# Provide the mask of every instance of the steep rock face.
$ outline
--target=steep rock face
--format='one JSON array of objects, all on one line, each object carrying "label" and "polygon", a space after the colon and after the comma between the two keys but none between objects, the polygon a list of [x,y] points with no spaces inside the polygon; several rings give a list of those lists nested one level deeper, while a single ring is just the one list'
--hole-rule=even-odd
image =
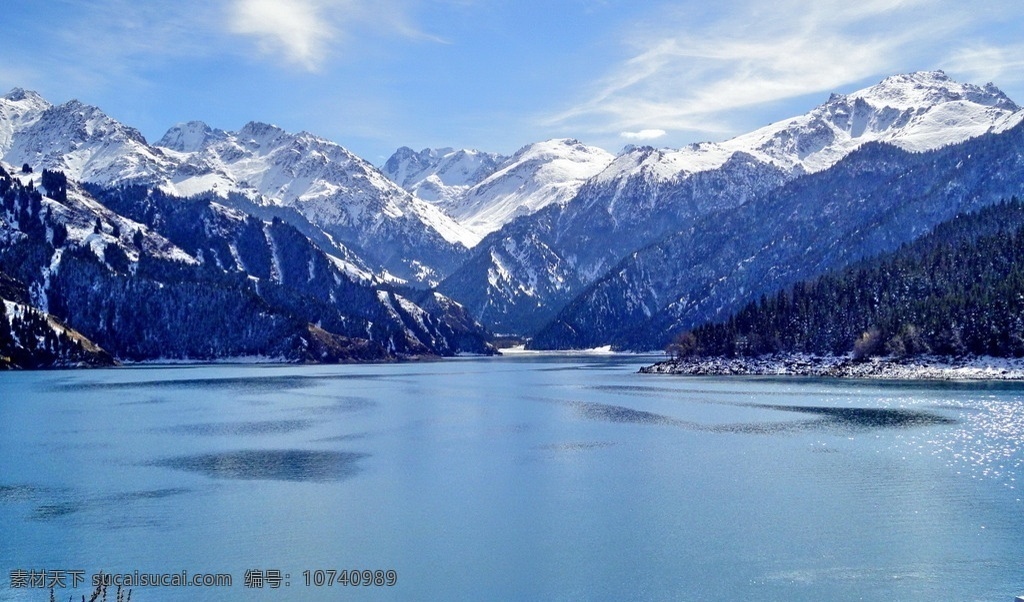
[{"label": "steep rock face", "polygon": [[672,334],[727,315],[742,304],[806,278],[898,247],[957,214],[1024,194],[1024,124],[999,133],[990,133],[956,145],[922,153],[911,153],[887,144],[867,144],[828,170],[796,179],[733,210],[709,214],[691,226],[627,257],[570,303],[532,342],[538,348],[588,347],[609,344],[638,350],[663,347]]},{"label": "steep rock face", "polygon": [[466,249],[461,242],[467,235],[464,229],[435,207],[410,195],[390,181],[371,165],[339,145],[307,133],[291,134],[272,125],[251,122],[236,133],[222,132],[195,122],[172,128],[157,145],[167,144],[182,164],[169,179],[168,188],[187,195],[202,190],[239,191],[260,196],[265,202],[294,208],[311,223],[350,248],[378,271],[405,280],[420,282],[436,281],[459,263]]},{"label": "steep rock face", "polygon": [[[497,331],[515,330],[520,334],[534,333],[584,286],[602,278],[622,259],[675,231],[689,231],[705,216],[741,206],[802,175],[825,170],[865,143],[885,141],[916,153],[949,145],[967,138],[1010,128],[1022,118],[1019,108],[994,86],[979,87],[955,82],[939,71],[889,77],[876,85],[848,95],[833,95],[827,102],[804,115],[779,122],[725,142],[695,144],[681,149],[627,148],[609,166],[582,186],[574,199],[557,212],[542,211],[512,223],[488,237],[474,249],[475,256],[442,284],[441,289],[462,302]],[[516,259],[502,250],[513,246],[519,255],[549,255],[563,268],[549,277],[533,266],[511,269]],[[509,274],[503,287],[491,286],[493,272]],[[640,306],[638,297],[609,302]],[[507,293],[525,290],[537,291],[536,296]],[[701,227],[720,229],[718,225],[703,221]],[[541,245],[533,253],[524,249],[531,244]],[[548,278],[543,285],[530,284]]]},{"label": "steep rock face", "polygon": [[[407,301],[397,313],[381,295],[391,294],[351,278],[340,260],[323,252],[298,230],[276,218],[266,221],[218,203],[213,195],[183,199],[141,186],[108,189],[91,184],[84,188],[51,172],[13,176],[4,171],[0,175],[3,206],[0,215],[0,269],[27,286],[22,302],[58,317],[118,357],[127,360],[170,358],[200,360],[247,355],[298,361],[367,360],[424,355],[450,355],[464,351],[494,352],[486,343],[487,333],[474,323],[456,339],[446,325],[446,311],[429,312]],[[472,341],[473,349],[461,346]]]}]

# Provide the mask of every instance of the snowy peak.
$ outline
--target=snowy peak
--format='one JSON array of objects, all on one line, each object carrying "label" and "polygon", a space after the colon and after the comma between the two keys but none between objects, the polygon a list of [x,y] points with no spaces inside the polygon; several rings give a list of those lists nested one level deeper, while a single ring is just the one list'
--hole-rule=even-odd
[{"label": "snowy peak", "polygon": [[434,203],[449,204],[459,197],[470,187],[478,183],[496,171],[505,157],[495,153],[489,153],[476,150],[447,148],[427,149],[417,152],[408,147],[401,147],[388,160],[380,170],[394,182],[417,197]]},{"label": "snowy peak", "polygon": [[847,95],[833,94],[827,102],[803,116],[775,124],[723,144],[731,150],[750,150],[763,159],[795,171],[818,171],[828,168],[862,144],[872,141],[888,142],[910,151],[931,150],[984,134],[1020,108],[990,83],[983,87],[956,82],[939,70],[892,76],[873,86]]},{"label": "snowy peak", "polygon": [[256,151],[269,151],[281,146],[296,137],[290,135],[284,130],[274,125],[261,122],[251,121],[243,126],[236,134],[237,141],[247,148]]},{"label": "snowy peak", "polygon": [[72,100],[46,109],[40,118],[40,124],[49,128],[59,129],[70,136],[73,142],[86,143],[90,142],[103,143],[112,137],[146,146],[147,142],[139,130],[125,125],[108,116],[97,107],[83,103],[77,100]]},{"label": "snowy peak", "polygon": [[41,97],[38,93],[20,88],[15,88],[7,94],[0,97],[0,156],[5,155],[12,145],[15,132],[23,128],[39,117],[42,112],[51,107],[51,104]]},{"label": "snowy peak", "polygon": [[227,133],[223,130],[212,128],[202,121],[190,121],[190,122],[178,124],[169,129],[156,145],[160,147],[167,148],[178,152],[193,153],[214,142],[226,139]]},{"label": "snowy peak", "polygon": [[213,130],[200,123],[176,126],[164,138],[179,164],[165,185],[170,191],[185,196],[212,190],[224,195],[236,190],[264,204],[291,207],[310,223],[337,241],[360,251],[362,259],[380,274],[408,280],[436,281],[442,273],[449,271],[466,241],[472,240],[472,235],[435,207],[415,198],[386,177],[372,165],[336,143],[306,132],[292,134],[274,125],[253,121],[236,132]]},{"label": "snowy peak", "polygon": [[957,143],[1006,126],[1021,109],[993,84],[979,86],[956,82],[939,70],[890,76],[873,86],[846,95],[834,94],[823,104],[803,115],[784,120],[726,141],[694,144],[678,150],[662,149],[654,157],[649,149],[628,149],[597,181],[612,182],[635,176],[642,170],[651,181],[659,183],[680,179],[697,172],[720,168],[734,153],[744,152],[763,162],[771,163],[794,175],[827,169],[861,145],[873,141],[887,142],[912,151],[925,151]]},{"label": "snowy peak", "polygon": [[40,112],[47,109],[52,105],[36,92],[20,88],[15,88],[6,94],[0,97],[0,106],[12,107],[22,114]]},{"label": "snowy peak", "polygon": [[182,123],[170,129],[157,145],[149,145],[139,131],[118,122],[95,107],[76,101],[50,107],[38,95],[17,90],[0,99],[0,159],[15,165],[27,164],[36,170],[53,169],[63,171],[69,179],[108,186],[130,183],[157,186],[168,193],[185,197],[212,192],[226,199],[236,191],[262,207],[276,206],[293,208],[299,223],[319,230],[335,241],[355,249],[372,269],[405,279],[438,278],[451,269],[464,250],[463,242],[474,236],[436,208],[416,199],[385,177],[376,168],[339,145],[308,133],[292,134],[276,126],[254,120],[235,133],[214,129],[201,122]]},{"label": "snowy peak", "polygon": [[551,204],[564,204],[573,198],[585,182],[605,169],[614,159],[613,155],[602,149],[585,145],[574,139],[554,139],[525,146],[504,162],[496,172],[470,189],[460,201],[448,207],[448,211],[455,219],[481,236],[493,231],[519,216],[532,214]]},{"label": "snowy peak", "polygon": [[[971,84],[963,84],[951,79],[942,71],[927,71],[889,76],[878,84],[851,94],[846,98],[861,98],[876,107],[890,107],[899,109],[918,108],[959,101],[1011,111],[1016,111],[1020,108],[1002,92],[991,83],[981,87]],[[843,98],[839,95],[833,95],[830,103],[837,98]]]},{"label": "snowy peak", "polygon": [[[96,107],[73,100],[60,105],[50,106],[29,118],[3,122],[3,128],[10,127],[9,145],[1,148],[4,160],[13,164],[27,163],[37,169],[47,168],[62,170],[71,179],[108,184],[117,184],[125,182],[153,182],[172,165],[167,156],[148,145],[141,132],[108,116]],[[26,92],[23,102],[31,103],[36,108],[46,103]]]},{"label": "snowy peak", "polygon": [[565,203],[573,197],[586,180],[601,172],[615,157],[600,148],[587,146],[574,139],[554,139],[523,146],[511,158],[473,150],[427,149],[417,152],[407,147],[399,148],[382,168],[384,174],[420,199],[434,203],[475,234],[473,243],[517,217],[531,214],[553,203]]}]

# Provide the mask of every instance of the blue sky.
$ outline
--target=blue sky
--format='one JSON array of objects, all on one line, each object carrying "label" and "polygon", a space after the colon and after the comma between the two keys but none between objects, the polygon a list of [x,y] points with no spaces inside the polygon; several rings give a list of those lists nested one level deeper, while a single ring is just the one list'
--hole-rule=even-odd
[{"label": "blue sky", "polygon": [[1018,103],[1024,104],[1024,5],[1016,0],[966,2],[945,0],[690,1],[648,2],[609,0],[181,0],[172,2],[125,0],[22,2],[5,10],[0,41],[0,93],[16,86],[37,90],[54,103],[76,98],[99,107],[156,141],[171,124],[194,119],[231,131],[251,120],[271,122],[291,131],[307,130],[338,142],[378,165],[398,147],[454,146],[509,153],[532,141],[571,136],[614,152],[630,142],[673,147],[700,140],[720,140],[805,111],[824,101],[830,92],[851,92],[895,73],[941,68],[958,80],[981,84],[992,80]]}]

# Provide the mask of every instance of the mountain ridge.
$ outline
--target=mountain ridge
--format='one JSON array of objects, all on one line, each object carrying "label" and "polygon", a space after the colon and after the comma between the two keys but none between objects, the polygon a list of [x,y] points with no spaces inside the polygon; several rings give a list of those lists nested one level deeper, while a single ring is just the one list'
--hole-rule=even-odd
[{"label": "mountain ridge", "polygon": [[[802,175],[825,170],[846,155],[869,142],[890,141],[916,153],[1011,127],[1024,116],[1021,110],[993,85],[982,87],[957,83],[941,72],[923,72],[886,78],[878,84],[847,95],[835,95],[802,116],[786,119],[721,143],[698,143],[679,149],[627,148],[606,169],[586,182],[572,200],[553,213],[545,210],[508,224],[474,248],[473,257],[441,284],[441,290],[465,302],[496,331],[534,335],[588,285],[608,273],[621,259],[673,232],[687,230],[706,214],[734,209]],[[562,266],[558,273],[548,273],[535,261],[521,259],[544,256],[548,265]]]},{"label": "mountain ridge", "polygon": [[[891,76],[850,94],[834,94],[808,112],[721,142],[701,142],[678,148],[628,147],[615,156],[570,138],[527,144],[511,156],[448,148],[416,150],[402,147],[379,169],[339,144],[307,132],[291,133],[269,123],[250,121],[236,131],[219,130],[197,120],[173,125],[156,144],[149,144],[140,132],[77,100],[55,105],[33,92],[17,88],[0,98],[0,156],[6,163],[62,172],[113,199],[103,190],[141,185],[183,198],[209,202],[246,219],[283,221],[331,258],[327,260],[349,277],[401,297],[450,308],[421,289],[433,287],[462,307],[454,325],[475,318],[501,334],[539,335],[533,346],[634,345],[663,337],[666,329],[709,317],[749,292],[744,285],[724,298],[739,273],[717,249],[705,249],[701,265],[678,262],[686,240],[715,241],[722,252],[743,248],[749,254],[734,261],[767,270],[766,283],[787,268],[758,263],[777,256],[746,245],[743,236],[770,246],[780,244],[765,228],[807,237],[806,223],[839,237],[807,270],[823,269],[845,256],[839,244],[870,254],[896,239],[895,224],[925,228],[948,207],[992,202],[991,194],[1018,191],[999,177],[1000,165],[982,165],[965,150],[942,151],[972,140],[986,140],[971,147],[1015,170],[1016,155],[1000,147],[1017,138],[1024,112],[993,84],[978,86],[955,81],[939,70]],[[194,262],[244,269],[220,243],[208,242],[215,258],[184,251],[160,236],[158,224],[127,218],[91,199],[99,224],[68,222],[69,234],[89,246],[101,261],[112,237],[130,262],[143,249],[165,248]],[[917,222],[857,180],[873,170],[892,180],[891,192],[905,194],[922,218]],[[957,194],[928,193],[941,208],[922,206],[926,194],[906,183],[912,180],[935,190],[952,187]],[[848,183],[833,189],[818,189],[804,181],[823,173]],[[413,317],[418,314],[397,297],[373,301]],[[695,282],[722,281],[683,290],[670,282],[686,273]],[[866,157],[878,162],[843,180],[843,170]],[[855,205],[870,200],[892,214],[873,214]],[[843,196],[849,183],[866,195],[860,199]],[[35,178],[32,182],[48,195],[60,194]],[[749,216],[771,205],[778,215]],[[806,211],[809,220],[781,218]],[[819,196],[793,197],[785,188]],[[718,239],[705,233],[731,228]],[[921,163],[921,153],[942,164]],[[67,210],[44,202],[48,212]],[[45,311],[45,296],[33,297]],[[135,230],[143,246],[132,245]],[[829,206],[832,218],[819,213]]]}]

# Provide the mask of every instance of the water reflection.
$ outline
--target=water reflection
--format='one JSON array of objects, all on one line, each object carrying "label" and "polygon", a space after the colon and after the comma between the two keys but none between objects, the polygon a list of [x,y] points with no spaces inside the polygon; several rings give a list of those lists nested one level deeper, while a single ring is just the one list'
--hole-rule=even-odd
[{"label": "water reflection", "polygon": [[162,432],[166,432],[202,436],[250,436],[284,434],[306,429],[311,427],[314,423],[309,420],[277,420],[269,421],[230,422],[184,424],[162,429]]},{"label": "water reflection", "polygon": [[45,491],[46,489],[31,485],[0,485],[0,502],[17,502],[29,500]]},{"label": "water reflection", "polygon": [[351,452],[295,450],[240,450],[169,458],[153,463],[158,466],[201,473],[214,478],[252,480],[303,481],[324,482],[350,478],[359,472],[358,462],[369,454]]},{"label": "water reflection", "polygon": [[604,441],[579,441],[577,442],[572,442],[556,443],[539,446],[540,450],[560,453],[567,452],[580,452],[598,449],[605,449],[616,445],[616,442]]},{"label": "water reflection", "polygon": [[925,426],[957,424],[956,420],[935,413],[918,410],[882,408],[858,408],[764,404],[741,404],[747,407],[770,409],[789,412],[807,413],[822,416],[822,422],[829,426],[847,427],[859,429],[906,428]]},{"label": "water reflection", "polygon": [[926,426],[956,424],[957,421],[937,413],[919,410],[883,408],[859,408],[722,402],[726,405],[817,415],[818,419],[801,421],[769,422],[755,422],[711,425],[674,418],[666,415],[614,405],[576,401],[567,403],[583,418],[618,423],[673,426],[695,431],[720,433],[774,434],[801,432],[812,430],[849,430],[902,429]]}]

